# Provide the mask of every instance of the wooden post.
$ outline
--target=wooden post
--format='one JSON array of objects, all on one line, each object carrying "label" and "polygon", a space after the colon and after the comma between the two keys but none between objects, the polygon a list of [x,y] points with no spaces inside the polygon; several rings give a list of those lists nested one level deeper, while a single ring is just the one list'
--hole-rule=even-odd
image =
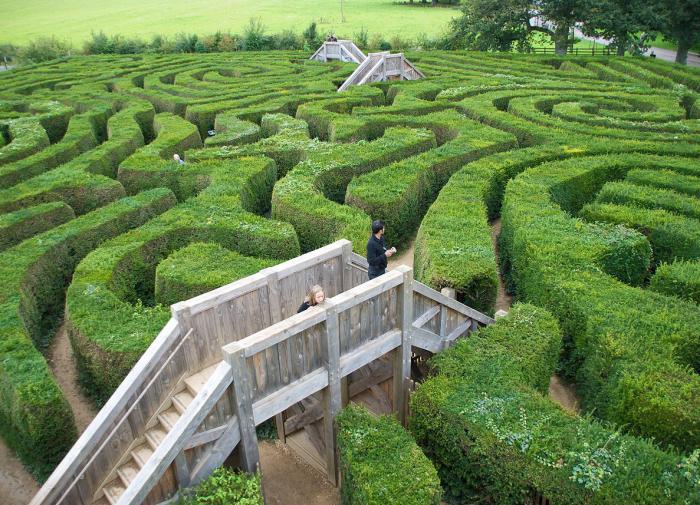
[{"label": "wooden post", "polygon": [[[271,324],[274,324],[282,320],[282,316],[279,286],[279,280],[277,271],[271,268],[267,276],[268,304]],[[284,375],[281,380],[288,382],[288,374],[283,373],[291,370],[291,358],[287,344],[280,346],[280,356],[289,366],[282,366],[281,370]],[[284,412],[275,415],[275,421],[278,437],[282,443],[286,443],[286,436],[284,428]]]},{"label": "wooden post", "polygon": [[[353,288],[353,280],[352,255],[353,251],[351,242],[342,245],[342,291],[347,291]],[[341,378],[341,404],[344,408],[349,402],[348,385],[348,377]]]},{"label": "wooden post", "polygon": [[224,348],[224,353],[227,361],[231,366],[233,378],[233,386],[235,394],[235,410],[239,422],[242,465],[247,472],[255,473],[259,465],[259,452],[252,403],[252,389],[245,360],[244,349],[237,349],[231,353]]},{"label": "wooden post", "polygon": [[331,304],[326,310],[326,338],[324,343],[323,356],[324,364],[328,372],[328,385],[323,392],[323,405],[324,413],[323,426],[325,445],[325,453],[326,467],[329,479],[332,484],[338,486],[335,419],[341,408],[340,363],[340,350],[339,319],[336,307]]},{"label": "wooden post", "polygon": [[403,273],[403,282],[398,288],[398,310],[399,326],[402,333],[402,343],[394,352],[393,393],[394,403],[393,408],[398,420],[402,425],[406,426],[408,395],[410,387],[410,375],[412,340],[413,308],[413,277],[411,268],[403,265],[395,269]]},{"label": "wooden post", "polygon": [[184,448],[175,458],[174,462],[176,471],[178,488],[182,489],[190,486],[190,476],[189,467],[185,455]]}]

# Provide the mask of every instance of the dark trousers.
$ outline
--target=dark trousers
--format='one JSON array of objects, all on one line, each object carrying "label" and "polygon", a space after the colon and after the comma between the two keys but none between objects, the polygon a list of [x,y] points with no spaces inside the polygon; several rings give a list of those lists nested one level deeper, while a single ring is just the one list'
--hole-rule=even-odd
[{"label": "dark trousers", "polygon": [[383,275],[386,271],[387,270],[383,270],[376,272],[374,272],[370,270],[368,272],[369,281],[379,276]]}]

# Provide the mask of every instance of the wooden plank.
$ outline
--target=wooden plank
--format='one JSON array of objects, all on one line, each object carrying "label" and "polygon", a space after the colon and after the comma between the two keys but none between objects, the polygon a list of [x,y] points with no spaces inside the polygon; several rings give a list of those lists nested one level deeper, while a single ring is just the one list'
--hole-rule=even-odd
[{"label": "wooden plank", "polygon": [[496,321],[495,320],[486,315],[475,310],[451,298],[445,296],[422,283],[414,280],[414,291],[433,300],[442,305],[444,305],[484,324],[490,324]]},{"label": "wooden plank", "polygon": [[471,328],[472,320],[468,319],[457,326],[445,339],[448,342],[454,341]]},{"label": "wooden plank", "polygon": [[257,441],[256,428],[252,405],[253,397],[252,382],[248,372],[244,350],[242,349],[232,354],[225,353],[226,359],[231,366],[233,377],[233,387],[235,394],[235,410],[239,425],[241,442],[242,466],[247,471],[253,473],[257,471],[259,464],[259,455]]},{"label": "wooden plank", "polygon": [[252,409],[256,424],[260,424],[277,413],[282,411],[314,393],[324,388],[328,385],[328,377],[326,368],[319,368],[275,392],[255,402]]},{"label": "wooden plank", "polygon": [[382,361],[378,363],[370,373],[354,381],[349,384],[349,397],[351,398],[371,387],[392,378],[393,374],[393,367],[387,362],[382,360]]},{"label": "wooden plank", "polygon": [[231,366],[227,362],[222,362],[207,383],[197,395],[160,444],[129,486],[121,496],[117,505],[138,505],[144,501],[153,487],[165,472],[197,428],[204,420],[231,382],[232,376]]},{"label": "wooden plank", "polygon": [[306,426],[319,420],[323,417],[323,407],[320,401],[312,400],[312,405],[305,410],[291,417],[284,422],[284,428],[287,433],[293,433]]},{"label": "wooden plank", "polygon": [[345,244],[350,242],[344,238],[335,242],[280,264],[269,268],[268,271],[277,271],[280,280],[296,273],[324,262],[329,259],[342,255],[342,249]]},{"label": "wooden plank", "polygon": [[210,443],[218,439],[222,435],[226,428],[226,425],[222,425],[202,432],[195,433],[186,443],[183,449],[186,450],[192,449],[196,447]]},{"label": "wooden plank", "polygon": [[353,288],[352,275],[351,255],[352,253],[352,243],[348,241],[347,243],[342,246],[341,266],[342,272],[342,292],[347,291]]},{"label": "wooden plank", "polygon": [[223,347],[224,352],[234,352],[238,349],[244,349],[246,357],[250,357],[270,347],[286,340],[292,336],[300,333],[324,321],[326,316],[325,311],[321,305],[309,308],[305,311],[290,317],[243,339]]},{"label": "wooden plank", "polygon": [[262,273],[257,273],[208,292],[188,300],[179,302],[171,306],[173,313],[189,308],[192,315],[199,313],[230,301],[260,288],[267,284],[267,275]]},{"label": "wooden plank", "polygon": [[399,288],[398,305],[399,325],[402,336],[401,346],[395,350],[393,373],[393,409],[402,425],[406,426],[408,409],[408,395],[410,387],[411,357],[413,326],[413,292],[412,288],[413,278],[413,270],[409,267],[401,266],[397,269],[403,273],[403,283]]},{"label": "wooden plank", "polygon": [[439,335],[442,337],[446,336],[447,331],[446,331],[448,315],[448,312],[444,305],[440,305],[440,326]]},{"label": "wooden plank", "polygon": [[441,305],[435,305],[426,311],[414,321],[412,323],[413,326],[417,328],[422,328],[425,324],[436,316],[441,310]]},{"label": "wooden plank", "polygon": [[368,262],[365,257],[362,256],[356,253],[352,252],[350,255],[350,259],[353,265],[361,269],[363,269],[367,271],[369,266]]},{"label": "wooden plank", "polygon": [[340,367],[340,352],[338,312],[334,305],[330,305],[327,309],[326,328],[326,335],[323,356],[323,363],[328,372],[328,386],[323,392],[323,408],[324,412],[323,429],[323,436],[325,443],[325,460],[329,480],[334,485],[338,485],[337,460],[337,450],[335,424],[335,419],[341,408]]},{"label": "wooden plank", "polygon": [[36,505],[60,502],[79,478],[83,477],[98,453],[104,448],[112,433],[117,429],[114,425],[115,420],[124,416],[123,411],[133,404],[135,394],[143,388],[143,384],[160,364],[165,355],[171,351],[172,347],[181,335],[181,330],[176,319],[171,318],[113,394],[69,451],[31,501],[30,505]]},{"label": "wooden plank", "polygon": [[174,460],[177,482],[177,487],[180,489],[185,488],[190,486],[190,476],[189,467],[185,457],[184,448],[177,455]]},{"label": "wooden plank", "polygon": [[433,353],[439,352],[443,350],[443,342],[439,335],[421,328],[413,327],[412,344],[413,346]]},{"label": "wooden plank", "polygon": [[362,284],[331,299],[337,308],[338,312],[342,312],[354,306],[377,296],[382,293],[395,287],[401,283],[403,278],[401,272],[394,270]]},{"label": "wooden plank", "polygon": [[346,376],[352,372],[364,366],[401,345],[402,335],[401,330],[395,329],[389,331],[375,339],[372,340],[355,350],[340,357],[340,373],[342,377]]},{"label": "wooden plank", "polygon": [[196,465],[191,475],[191,481],[192,485],[196,485],[209,475],[215,469],[222,465],[238,443],[240,442],[240,429],[237,416],[232,416],[228,421],[223,432],[209,452]]}]

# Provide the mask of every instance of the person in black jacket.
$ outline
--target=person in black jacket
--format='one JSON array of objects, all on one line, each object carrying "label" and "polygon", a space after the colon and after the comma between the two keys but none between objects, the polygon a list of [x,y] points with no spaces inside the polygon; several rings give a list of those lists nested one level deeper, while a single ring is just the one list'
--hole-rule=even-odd
[{"label": "person in black jacket", "polygon": [[392,256],[396,251],[395,246],[387,250],[384,238],[384,223],[380,220],[375,220],[372,224],[372,233],[367,243],[367,260],[369,265],[368,274],[370,280],[385,273],[387,265],[387,258]]}]

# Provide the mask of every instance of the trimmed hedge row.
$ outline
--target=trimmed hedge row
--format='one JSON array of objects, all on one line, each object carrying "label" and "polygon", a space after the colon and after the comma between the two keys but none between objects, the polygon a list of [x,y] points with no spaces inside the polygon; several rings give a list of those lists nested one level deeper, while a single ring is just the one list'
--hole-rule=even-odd
[{"label": "trimmed hedge row", "polygon": [[200,147],[202,143],[197,129],[194,125],[178,116],[168,113],[160,113],[155,116],[153,124],[156,137],[151,143],[141,148],[119,164],[118,179],[128,194],[135,194],[144,189],[167,186],[177,195],[180,200],[184,199],[187,192],[182,190],[179,184],[179,174],[188,168],[177,163],[172,158],[174,154],[184,155],[185,150],[195,147]]},{"label": "trimmed hedge row", "polygon": [[99,109],[94,109],[82,114],[75,115],[71,118],[65,135],[59,142],[47,147],[35,154],[13,163],[0,167],[0,188],[7,188],[27,179],[58,166],[95,147],[98,143],[97,131],[106,129],[106,123],[111,110],[106,105]]},{"label": "trimmed hedge row", "polygon": [[442,492],[436,470],[407,431],[393,417],[387,416],[375,417],[363,407],[350,404],[341,411],[336,418],[338,429],[337,441],[338,445],[340,472],[342,477],[341,500],[344,505],[440,505]]},{"label": "trimmed hedge row", "polygon": [[[692,159],[684,160],[648,155],[628,154],[623,155],[580,158],[545,164],[529,170],[509,182],[502,210],[501,253],[519,297],[549,308],[558,316],[566,335],[568,372],[576,377],[584,407],[604,419],[626,426],[631,433],[654,437],[661,443],[691,450],[700,443],[700,411],[688,408],[700,394],[700,378],[687,367],[698,369],[700,315],[691,305],[620,283],[597,268],[602,256],[588,245],[603,240],[598,231],[569,216],[565,211],[575,213],[608,180],[621,178],[630,167],[659,167],[682,163],[693,164]],[[643,273],[642,267],[649,262],[648,245],[641,241],[634,247],[636,233],[630,233],[630,247],[618,247],[620,238],[631,232],[622,228],[610,242],[614,252],[607,255],[608,266],[604,270],[612,274],[611,263],[619,279],[631,272]]]},{"label": "trimmed hedge row", "polygon": [[272,196],[272,217],[293,224],[298,235],[302,251],[308,251],[320,247],[340,238],[346,238],[352,241],[356,252],[363,253],[370,230],[370,217],[358,210],[333,202],[333,198],[342,198],[347,185],[354,176],[376,169],[403,158],[435,147],[435,137],[431,131],[403,128],[389,128],[381,138],[372,142],[361,141],[351,144],[342,144],[331,149],[308,153],[308,158],[299,164],[276,184]]},{"label": "trimmed hedge row", "polygon": [[588,221],[621,224],[641,232],[648,238],[654,252],[654,263],[672,262],[678,259],[692,260],[700,257],[700,224],[698,220],[677,215],[662,209],[648,209],[636,207],[602,203],[585,204],[579,215]]},{"label": "trimmed hedge row", "polygon": [[42,150],[50,145],[49,137],[38,119],[34,117],[26,117],[7,121],[7,128],[11,141],[0,149],[0,165],[10,163],[32,155]]},{"label": "trimmed hedge row", "polygon": [[600,203],[609,203],[623,205],[629,205],[651,209],[662,209],[692,218],[700,219],[700,199],[680,194],[673,190],[661,189],[633,184],[625,181],[606,183],[596,197],[596,201]]},{"label": "trimmed hedge row", "polygon": [[214,128],[216,135],[205,139],[205,145],[212,147],[226,145],[232,145],[245,144],[258,141],[260,137],[260,128],[257,124],[241,120],[232,112],[218,114],[215,119]]},{"label": "trimmed hedge row", "polygon": [[264,505],[264,500],[260,475],[235,472],[225,467],[219,467],[209,477],[192,489],[185,490],[182,497],[177,501],[177,505]]},{"label": "trimmed hedge row", "polygon": [[155,274],[155,303],[168,306],[181,300],[185,300],[258,272],[258,271],[276,264],[280,261],[244,256],[238,253],[224,248],[217,244],[196,242],[174,252],[163,261],[158,264]]},{"label": "trimmed hedge row", "polygon": [[699,175],[698,177],[691,175],[684,175],[671,170],[642,170],[644,169],[631,170],[627,175],[626,180],[632,184],[642,185],[671,190],[696,197],[700,197],[700,171],[696,165],[690,168],[691,172]]},{"label": "trimmed hedge row", "polygon": [[153,107],[146,102],[134,101],[109,119],[107,127],[109,139],[97,147],[52,170],[39,175],[8,189],[0,190],[0,212],[8,212],[50,201],[62,200],[72,207],[76,214],[81,215],[126,195],[123,186],[108,176],[115,177],[118,164],[144,143],[144,135],[153,119]]},{"label": "trimmed hedge row", "polygon": [[171,191],[159,189],[119,201],[45,232],[0,253],[0,275],[5,287],[0,293],[0,328],[2,332],[0,343],[0,424],[4,438],[39,480],[45,478],[73,443],[76,435],[72,412],[44,359],[38,349],[45,349],[63,305],[63,293],[74,269],[80,259],[106,239],[146,221],[176,203]]},{"label": "trimmed hedge row", "polygon": [[442,187],[454,172],[470,161],[497,151],[513,148],[516,144],[515,138],[511,135],[467,119],[455,111],[446,111],[421,117],[416,121],[404,121],[409,126],[422,127],[437,130],[441,137],[450,139],[438,147],[355,178],[349,183],[345,197],[346,203],[359,208],[372,217],[382,219],[387,225],[386,240],[392,244],[406,242],[418,227],[422,218]]},{"label": "trimmed hedge row", "polygon": [[653,291],[671,296],[676,296],[700,304],[700,262],[696,261],[679,261],[669,264],[661,264],[656,270],[654,275],[651,279],[649,288]]},{"label": "trimmed hedge row", "polygon": [[649,441],[621,434],[613,428],[584,417],[573,416],[545,397],[550,379],[558,360],[561,338],[557,322],[547,311],[531,305],[515,304],[506,317],[458,342],[455,347],[435,356],[431,363],[437,375],[420,386],[412,398],[410,427],[418,442],[437,467],[443,487],[452,503],[482,502],[519,505],[533,499],[534,491],[559,504],[688,504],[700,501],[700,486],[696,481],[695,456],[685,457],[661,450]]},{"label": "trimmed hedge row", "polygon": [[17,211],[0,215],[0,251],[17,244],[30,237],[48,230],[73,219],[75,215],[72,209],[63,202],[51,202],[37,206],[25,208]]},{"label": "trimmed hedge row", "polygon": [[187,164],[187,172],[200,185],[194,188],[198,194],[140,227],[110,241],[90,253],[77,268],[66,297],[66,318],[68,331],[87,387],[99,399],[106,399],[118,385],[170,317],[168,308],[154,304],[154,286],[157,265],[171,253],[195,242],[214,242],[244,255],[273,259],[287,259],[299,255],[299,244],[293,228],[288,224],[263,218],[254,213],[265,213],[276,176],[275,166],[271,160],[260,158],[242,158],[238,159]]}]

